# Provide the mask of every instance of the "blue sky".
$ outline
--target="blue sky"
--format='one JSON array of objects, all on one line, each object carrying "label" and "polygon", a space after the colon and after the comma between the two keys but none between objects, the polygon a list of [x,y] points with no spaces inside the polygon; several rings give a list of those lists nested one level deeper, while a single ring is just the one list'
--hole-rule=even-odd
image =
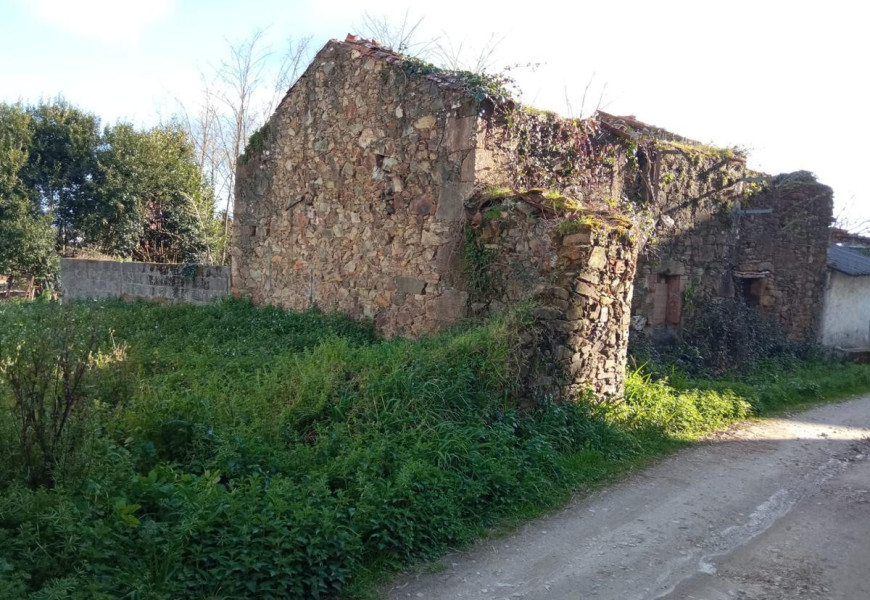
[{"label": "blue sky", "polygon": [[426,5],[395,0],[274,1],[172,0],[0,0],[0,101],[32,101],[61,94],[74,103],[101,116],[105,124],[122,118],[145,126],[170,117],[180,101],[193,104],[198,99],[199,73],[211,70],[226,54],[228,41],[244,40],[255,28],[266,28],[266,41],[277,47],[288,37],[312,36],[314,47],[359,29],[364,12],[401,21],[407,11],[413,19],[423,17],[422,34],[447,36],[453,44],[463,43],[471,55],[494,34],[501,40],[492,66],[543,63],[535,70],[516,70],[526,102],[565,114],[567,97],[576,110],[588,82],[587,110],[603,99],[602,108],[618,114],[628,114],[700,141],[749,147],[753,166],[771,172],[809,169],[834,188],[839,209],[845,207],[854,218],[870,217],[870,189],[865,172],[864,142],[870,135],[866,109],[870,105],[866,61],[870,54],[870,37],[865,34],[866,21],[859,3],[836,0],[823,2],[736,0],[726,3],[675,0],[590,2],[474,3],[446,0]]}]

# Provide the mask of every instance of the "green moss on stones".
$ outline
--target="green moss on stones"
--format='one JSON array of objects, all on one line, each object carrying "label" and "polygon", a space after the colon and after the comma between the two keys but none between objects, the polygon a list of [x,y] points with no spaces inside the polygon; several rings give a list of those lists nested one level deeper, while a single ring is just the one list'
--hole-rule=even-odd
[{"label": "green moss on stones", "polygon": [[746,157],[745,150],[737,147],[731,147],[725,148],[704,144],[689,144],[676,141],[668,141],[662,140],[658,143],[665,147],[669,147],[678,149],[688,154],[704,157],[708,157],[721,160],[730,160],[745,161]]},{"label": "green moss on stones", "polygon": [[561,235],[569,235],[589,226],[598,229],[608,228],[623,231],[633,231],[634,225],[630,218],[616,211],[616,207],[611,205],[611,210],[598,211],[587,208],[579,201],[566,195],[559,191],[536,188],[525,190],[517,190],[506,187],[493,187],[484,190],[476,196],[475,201],[481,213],[481,222],[503,218],[510,201],[525,202],[531,206],[543,211],[544,217],[562,216],[563,220],[557,225]]},{"label": "green moss on stones", "polygon": [[420,78],[429,75],[435,75],[447,78],[459,85],[479,103],[487,100],[497,103],[502,103],[512,100],[513,95],[508,88],[508,79],[502,75],[460,70],[453,70],[442,68],[417,58],[402,56],[402,69],[409,78]]}]

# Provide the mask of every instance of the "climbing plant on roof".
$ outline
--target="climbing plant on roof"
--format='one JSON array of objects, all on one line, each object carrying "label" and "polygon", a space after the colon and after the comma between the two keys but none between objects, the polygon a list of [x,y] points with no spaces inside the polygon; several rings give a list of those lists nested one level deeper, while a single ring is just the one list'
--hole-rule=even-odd
[{"label": "climbing plant on roof", "polygon": [[479,103],[487,101],[495,103],[503,103],[512,100],[514,96],[513,88],[515,83],[505,72],[499,73],[475,72],[470,71],[445,69],[417,58],[405,57],[402,63],[402,69],[409,78],[420,78],[432,75],[440,77],[459,86]]},{"label": "climbing plant on roof", "polygon": [[498,141],[506,147],[512,147],[512,169],[515,186],[519,188],[546,188],[563,189],[567,184],[578,185],[589,185],[599,180],[616,162],[612,156],[613,148],[595,142],[602,135],[594,120],[564,119],[553,113],[539,111],[514,103],[508,103],[496,106],[493,117],[503,122],[504,127],[496,128],[504,139]]}]

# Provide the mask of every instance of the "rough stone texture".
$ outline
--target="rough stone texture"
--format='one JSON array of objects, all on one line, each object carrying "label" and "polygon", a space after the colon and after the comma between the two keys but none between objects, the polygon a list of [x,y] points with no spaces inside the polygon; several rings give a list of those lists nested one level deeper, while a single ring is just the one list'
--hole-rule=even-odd
[{"label": "rough stone texture", "polygon": [[734,297],[733,269],[738,257],[737,243],[739,236],[734,210],[740,207],[748,187],[743,178],[749,176],[743,158],[738,156],[729,157],[688,147],[667,147],[656,148],[650,160],[649,178],[656,182],[649,197],[655,223],[650,239],[640,256],[633,303],[635,329],[642,329],[649,334],[673,333],[683,324],[694,306],[714,297]]},{"label": "rough stone texture", "polygon": [[653,238],[641,255],[635,285],[634,314],[643,318],[635,323],[652,335],[676,331],[712,298],[739,298],[778,321],[786,336],[798,340],[815,340],[819,330],[829,233],[832,211],[832,191],[804,172],[771,177],[747,171],[743,159],[689,150],[664,148],[655,156],[658,198],[653,199],[657,217]]},{"label": "rough stone texture", "polygon": [[[562,386],[560,375],[568,374],[567,388],[590,387],[599,394],[620,393],[623,383],[629,324],[647,332],[680,328],[690,316],[682,303],[720,296],[757,295],[759,308],[776,315],[793,337],[810,337],[818,319],[831,201],[830,190],[800,175],[768,178],[747,171],[742,156],[708,148],[627,117],[605,115],[577,122],[478,99],[457,76],[408,70],[402,58],[371,43],[351,39],[327,44],[287,95],[242,161],[237,174],[232,256],[234,294],[296,310],[316,306],[374,320],[379,331],[388,336],[416,336],[520,301],[535,301],[547,332],[537,350],[552,369],[528,374],[542,379],[541,388]],[[491,259],[483,277],[470,262],[469,240]],[[495,186],[514,190],[495,201],[483,191]],[[614,205],[634,214],[636,224],[613,215]],[[738,210],[772,207],[771,214],[741,214]],[[558,198],[535,188],[561,192]],[[644,251],[637,267],[638,246]]]},{"label": "rough stone texture", "polygon": [[109,298],[118,298],[126,300],[146,300],[171,303],[178,302],[205,304],[229,295],[230,291],[230,273],[227,267],[202,266],[113,261],[105,260],[61,259],[60,287],[63,300],[79,300]]},{"label": "rough stone texture", "polygon": [[481,135],[489,125],[483,107],[463,86],[451,78],[408,75],[396,57],[369,44],[352,41],[328,43],[282,102],[265,128],[261,144],[238,170],[232,256],[234,294],[296,310],[313,306],[373,319],[378,330],[388,336],[414,336],[436,330],[470,316],[526,300],[539,302],[538,323],[544,323],[547,360],[534,376],[540,389],[588,386],[600,394],[622,391],[634,258],[633,241],[609,227],[561,236],[558,225],[566,219],[522,202],[504,221],[490,222],[479,234],[489,253],[497,257],[488,268],[495,287],[484,301],[467,278],[466,238],[478,201],[475,193],[494,182],[508,180],[510,164]]},{"label": "rough stone texture", "polygon": [[761,287],[761,309],[773,315],[790,338],[815,340],[819,333],[827,268],[827,257],[833,208],[833,193],[830,187],[817,183],[810,173],[799,172],[777,176],[767,181],[761,191],[751,196],[743,206],[748,209],[772,209],[770,214],[738,215],[734,228],[738,233],[739,239],[736,275],[764,273],[765,284]]},{"label": "rough stone texture", "polygon": [[625,196],[626,181],[634,176],[629,168],[626,144],[604,127],[603,121],[594,118],[585,120],[563,119],[551,113],[528,112],[527,109],[508,106],[491,108],[482,113],[479,123],[475,160],[477,181],[485,186],[557,190],[588,208],[603,209],[620,202]]},{"label": "rough stone texture", "polygon": [[458,258],[466,216],[464,202],[472,195],[473,175],[463,164],[474,160],[476,105],[460,88],[424,77],[409,77],[400,66],[368,53],[363,45],[330,42],[284,99],[269,122],[262,149],[238,169],[233,242],[234,294],[296,310],[316,305],[358,317],[371,317],[384,335],[417,335],[466,317],[466,295],[459,281],[448,276]]},{"label": "rough stone texture", "polygon": [[560,233],[560,225],[566,221],[528,211],[521,201],[507,199],[481,225],[477,240],[487,252],[485,289],[472,289],[472,311],[478,314],[498,309],[507,304],[535,302],[537,320],[546,324],[545,332],[536,352],[540,368],[533,378],[540,388],[558,387],[571,393],[590,388],[599,394],[616,394],[622,391],[627,349],[632,286],[636,262],[636,245],[632,232],[601,220],[588,225],[575,225],[568,234]]},{"label": "rough stone texture", "polygon": [[478,177],[491,185],[556,189],[589,207],[598,208],[615,203],[635,205],[635,215],[649,234],[640,254],[633,301],[634,327],[664,340],[690,321],[710,298],[744,298],[778,321],[787,335],[793,339],[812,340],[818,333],[825,272],[825,262],[832,211],[832,191],[805,172],[771,176],[747,170],[744,155],[729,150],[712,148],[630,118],[599,113],[596,118],[580,122],[561,120],[548,114],[523,114],[524,135],[513,133],[496,109],[480,128],[477,153]]},{"label": "rough stone texture", "polygon": [[599,208],[613,204],[634,205],[635,217],[648,233],[639,257],[633,300],[634,328],[664,340],[689,323],[708,300],[715,298],[743,298],[777,321],[791,339],[814,340],[818,334],[823,296],[826,256],[832,212],[832,191],[804,172],[771,176],[747,170],[744,156],[734,151],[709,147],[627,117],[617,117],[604,113],[584,122],[567,121],[548,114],[526,114],[512,121],[523,121],[523,136],[513,132],[497,109],[481,123],[477,152],[478,178],[490,185],[520,188],[541,187],[558,190],[586,207]]}]

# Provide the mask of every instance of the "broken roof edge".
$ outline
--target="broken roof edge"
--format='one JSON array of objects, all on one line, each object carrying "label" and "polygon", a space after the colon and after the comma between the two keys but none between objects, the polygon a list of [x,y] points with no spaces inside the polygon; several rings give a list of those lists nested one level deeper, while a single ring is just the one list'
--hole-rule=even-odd
[{"label": "broken roof edge", "polygon": [[[644,137],[668,141],[673,141],[695,146],[704,146],[700,142],[672,133],[662,128],[643,123],[632,116],[617,116],[598,110],[593,116],[582,118],[574,118],[565,116],[553,111],[540,109],[520,102],[513,98],[505,97],[499,102],[492,98],[487,98],[497,104],[508,104],[534,112],[550,115],[556,120],[569,122],[588,121],[597,121],[620,137],[631,137],[636,139]],[[349,33],[344,41],[335,43],[348,45],[363,54],[377,58],[398,66],[410,63],[419,63],[432,69],[432,73],[425,73],[420,76],[440,85],[450,86],[461,90],[468,91],[467,77],[492,77],[485,74],[468,71],[446,69],[414,57],[405,56],[381,45],[375,40],[367,40]]]},{"label": "broken roof edge", "polygon": [[[447,69],[414,57],[406,56],[380,44],[377,40],[370,40],[348,33],[343,41],[332,39],[319,50],[301,76],[291,85],[278,105],[275,112],[301,81],[306,78],[323,53],[335,46],[350,48],[362,55],[383,61],[412,75],[443,88],[459,91],[491,107],[500,106],[521,109],[552,116],[553,120],[574,123],[585,121],[599,125],[614,136],[633,141],[651,140],[700,151],[707,149],[726,151],[731,149],[717,148],[640,121],[633,115],[617,116],[598,109],[593,116],[582,118],[572,118],[524,104],[512,97],[498,77],[483,73]],[[745,153],[737,150],[734,155],[745,160]]]},{"label": "broken roof edge", "polygon": [[701,142],[673,133],[663,128],[651,125],[638,120],[634,115],[619,116],[610,114],[601,110],[597,110],[595,116],[599,119],[603,126],[618,136],[634,139],[649,138],[680,143],[692,146],[704,146]]},{"label": "broken roof edge", "polygon": [[[345,40],[330,39],[314,56],[303,72],[287,90],[273,112],[273,116],[301,82],[307,78],[325,53],[334,48],[348,48],[362,55],[371,57],[403,70],[408,75],[412,75],[436,85],[441,88],[463,92],[470,98],[476,98],[473,82],[481,83],[490,80],[496,84],[498,79],[485,74],[478,74],[468,71],[446,69],[419,59],[400,54],[382,45],[375,40],[368,40],[348,33]],[[502,92],[501,97],[497,94],[487,94],[485,98],[477,98],[492,104],[498,103],[519,105],[520,104]],[[414,65],[409,70],[408,65]]]},{"label": "broken roof edge", "polygon": [[403,55],[382,45],[375,40],[367,40],[349,33],[343,42],[333,41],[338,44],[343,44],[364,55],[378,59],[400,68],[408,75],[429,81],[440,87],[461,91],[480,101],[486,101],[496,104],[515,102],[499,77],[483,72],[476,72],[468,70],[443,68],[419,58]]},{"label": "broken roof edge", "polygon": [[[860,233],[855,233],[843,228],[833,226],[831,229],[832,238],[835,243],[843,245],[847,247],[854,247],[849,245],[855,243],[870,246],[870,236]],[[860,248],[865,246],[856,246]]]}]

